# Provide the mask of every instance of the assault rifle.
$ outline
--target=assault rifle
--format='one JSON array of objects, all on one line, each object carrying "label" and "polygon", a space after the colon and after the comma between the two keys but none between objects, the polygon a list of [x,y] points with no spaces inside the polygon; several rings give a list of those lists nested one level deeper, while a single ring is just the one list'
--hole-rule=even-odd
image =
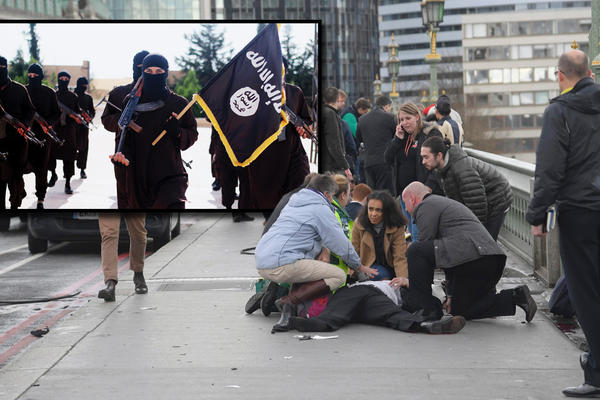
[{"label": "assault rifle", "polygon": [[6,112],[0,104],[0,113],[2,116],[1,118],[9,124],[27,141],[29,141],[43,148],[45,141],[41,141],[36,138],[34,133],[25,125],[13,116]]},{"label": "assault rifle", "polygon": [[85,127],[89,128],[89,126],[85,119],[82,116],[82,115],[76,112],[66,105],[60,101],[58,101],[58,104],[61,109],[62,113],[63,112],[71,118],[78,124],[80,125],[84,125]]},{"label": "assault rifle", "polygon": [[88,125],[90,125],[95,128],[96,127],[93,123],[93,118],[89,113],[84,110],[82,110],[81,115],[82,117]]},{"label": "assault rifle", "polygon": [[308,125],[302,118],[298,116],[285,104],[284,104],[283,108],[286,113],[288,117],[289,122],[291,122],[294,126],[303,128],[309,135],[311,140],[318,146],[318,140],[312,131],[312,130]]},{"label": "assault rifle", "polygon": [[50,137],[50,139],[56,143],[60,146],[64,145],[65,140],[58,137],[56,132],[53,130],[52,126],[48,124],[48,123],[40,114],[36,112],[34,116],[34,120],[39,124],[42,129],[43,132]]},{"label": "assault rifle", "polygon": [[141,95],[143,86],[143,79],[144,78],[140,77],[130,93],[128,102],[124,108],[119,119],[118,124],[121,130],[121,134],[119,142],[117,149],[117,153],[122,152],[122,147],[124,143],[125,134],[133,116],[134,111],[137,104]]},{"label": "assault rifle", "polygon": [[[137,124],[132,120],[130,120],[129,124],[126,126],[131,129],[137,133],[139,133],[142,131],[142,127]],[[104,102],[113,107],[122,113],[122,109],[106,99],[107,96],[104,96],[102,100],[96,104],[95,108],[96,108],[101,104]]]}]

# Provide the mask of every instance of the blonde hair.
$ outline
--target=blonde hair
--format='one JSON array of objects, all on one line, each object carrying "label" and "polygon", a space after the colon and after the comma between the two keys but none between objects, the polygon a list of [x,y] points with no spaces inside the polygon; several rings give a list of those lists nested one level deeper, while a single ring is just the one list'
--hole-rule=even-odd
[{"label": "blonde hair", "polygon": [[342,195],[340,194],[347,193],[350,186],[348,179],[344,176],[340,174],[337,174],[332,177],[338,186],[338,190],[335,194],[336,198]]},{"label": "blonde hair", "polygon": [[415,134],[419,132],[423,129],[423,115],[417,104],[410,102],[406,102],[399,107],[398,115],[398,119],[400,119],[399,117],[399,113],[401,112],[414,116],[418,116],[419,119],[418,124],[418,128],[417,132],[413,133]]}]

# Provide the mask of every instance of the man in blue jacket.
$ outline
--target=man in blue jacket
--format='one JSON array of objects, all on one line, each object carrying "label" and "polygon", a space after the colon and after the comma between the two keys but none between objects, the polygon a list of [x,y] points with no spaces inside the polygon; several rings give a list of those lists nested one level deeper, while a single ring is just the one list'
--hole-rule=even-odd
[{"label": "man in blue jacket", "polygon": [[561,94],[550,102],[543,115],[543,126],[537,150],[534,192],[526,215],[534,236],[543,236],[547,209],[556,202],[558,206],[558,222],[560,237],[560,250],[570,298],[590,349],[590,353],[583,353],[579,361],[584,371],[584,385],[564,389],[563,394],[570,397],[600,397],[600,197],[600,87],[592,79],[587,55],[579,50],[571,50],[560,57],[556,73]]},{"label": "man in blue jacket", "polygon": [[264,278],[280,283],[304,284],[300,286],[294,285],[291,289],[289,295],[278,300],[276,304],[283,311],[279,322],[273,327],[273,331],[287,331],[290,317],[294,315],[297,304],[335,290],[345,283],[346,273],[340,268],[329,263],[329,250],[339,256],[351,268],[357,272],[361,271],[370,276],[377,275],[377,271],[369,267],[361,265],[359,257],[335,217],[331,203],[338,187],[332,177],[327,175],[317,175],[311,180],[306,189],[302,189],[292,197],[268,232],[264,234],[258,243],[255,253],[256,266],[259,274]]}]

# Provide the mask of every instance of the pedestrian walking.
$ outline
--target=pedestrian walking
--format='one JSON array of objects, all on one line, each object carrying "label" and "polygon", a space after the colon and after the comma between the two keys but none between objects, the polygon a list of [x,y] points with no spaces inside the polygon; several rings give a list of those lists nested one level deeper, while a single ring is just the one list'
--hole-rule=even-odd
[{"label": "pedestrian walking", "polygon": [[78,104],[82,112],[82,115],[87,116],[86,121],[88,125],[78,124],[76,133],[77,145],[77,160],[76,165],[80,170],[80,179],[86,179],[87,177],[86,172],[89,144],[89,124],[95,116],[95,109],[93,103],[92,97],[88,94],[86,92],[88,88],[88,81],[84,76],[77,79],[77,85],[74,91],[78,98]]},{"label": "pedestrian walking", "polygon": [[546,210],[554,204],[558,204],[558,226],[560,237],[560,251],[569,295],[579,322],[585,335],[590,351],[581,355],[580,363],[584,373],[584,384],[564,389],[563,394],[570,397],[600,397],[600,196],[600,176],[598,169],[600,162],[600,86],[592,81],[588,55],[578,50],[572,50],[560,56],[556,73],[560,95],[552,100],[544,113],[542,130],[536,154],[536,160],[534,192],[526,214],[527,221],[532,225],[533,236],[545,236]]}]

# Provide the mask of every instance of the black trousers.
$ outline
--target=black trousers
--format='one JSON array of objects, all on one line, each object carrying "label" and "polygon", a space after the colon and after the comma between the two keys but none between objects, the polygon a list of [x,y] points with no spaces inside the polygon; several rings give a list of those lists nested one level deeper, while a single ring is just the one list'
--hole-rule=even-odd
[{"label": "black trousers", "polygon": [[493,238],[493,239],[497,241],[498,237],[500,231],[507,213],[508,212],[502,212],[504,213],[491,217],[489,217],[486,223],[483,225]]},{"label": "black trousers", "polygon": [[366,183],[374,190],[388,190],[390,194],[394,195],[394,190],[393,186],[391,168],[386,164],[381,164],[379,165],[365,167]]},{"label": "black trousers", "polygon": [[300,318],[294,318],[292,323],[294,328],[300,331],[323,332],[334,331],[349,323],[354,322],[388,327],[394,329],[404,331],[419,331],[419,324],[425,320],[421,312],[411,313],[398,306],[377,288],[367,285],[359,285],[351,287],[343,287],[337,290],[330,299],[324,311],[317,317],[308,319]]},{"label": "black trousers", "polygon": [[[447,287],[448,294],[451,298],[450,314],[463,316],[468,320],[515,314],[515,304],[512,289],[506,290],[496,293],[496,285],[501,277],[504,266],[504,258],[497,256],[484,256],[479,259],[446,269]],[[413,311],[422,309],[425,316],[429,319],[439,319],[443,313],[440,300],[432,294],[432,289],[435,261],[434,241],[423,241],[411,244],[407,252],[410,287],[407,298],[406,307]]]},{"label": "black trousers", "polygon": [[560,247],[561,257],[566,261],[563,265],[570,298],[575,309],[576,315],[584,333],[590,349],[590,358],[584,371],[585,383],[600,387],[600,211],[595,211],[580,209],[561,210],[558,217],[560,238]]}]

